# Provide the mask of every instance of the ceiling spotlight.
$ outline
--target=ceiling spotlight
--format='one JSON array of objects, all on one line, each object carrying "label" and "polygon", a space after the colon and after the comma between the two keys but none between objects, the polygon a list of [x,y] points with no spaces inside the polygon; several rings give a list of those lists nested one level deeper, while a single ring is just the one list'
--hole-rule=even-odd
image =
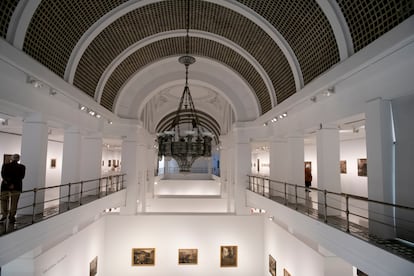
[{"label": "ceiling spotlight", "polygon": [[283,115],[279,115],[279,118],[282,119],[283,119]]},{"label": "ceiling spotlight", "polygon": [[112,124],[114,123],[110,120],[108,120],[108,124]]},{"label": "ceiling spotlight", "polygon": [[95,114],[96,113],[92,110],[90,110],[89,113],[91,116],[94,116]]},{"label": "ceiling spotlight", "polygon": [[281,115],[284,117],[287,117],[287,112],[285,112]]},{"label": "ceiling spotlight", "polygon": [[274,216],[270,216],[267,218],[271,221],[275,220],[274,219]]},{"label": "ceiling spotlight", "polygon": [[58,92],[58,91],[52,88],[49,90],[49,95],[52,96],[56,95]]},{"label": "ceiling spotlight", "polygon": [[310,101],[314,102],[314,104],[317,100],[317,97],[316,96],[312,96],[310,99]]},{"label": "ceiling spotlight", "polygon": [[101,119],[101,115],[100,114],[96,114],[95,117],[99,119],[100,117]]},{"label": "ceiling spotlight", "polygon": [[86,110],[86,106],[80,105],[79,104],[79,109],[82,111]]}]

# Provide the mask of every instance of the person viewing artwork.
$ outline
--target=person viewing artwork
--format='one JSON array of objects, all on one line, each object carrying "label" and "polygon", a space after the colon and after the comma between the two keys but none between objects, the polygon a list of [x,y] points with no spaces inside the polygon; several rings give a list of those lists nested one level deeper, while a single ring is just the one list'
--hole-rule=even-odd
[{"label": "person viewing artwork", "polygon": [[1,187],[1,206],[2,216],[0,221],[5,221],[9,216],[9,222],[14,223],[16,219],[15,218],[19,198],[22,191],[22,181],[25,175],[25,166],[18,163],[20,159],[20,154],[14,154],[11,159],[11,163],[4,163],[2,167],[1,174],[2,178]]},{"label": "person viewing artwork", "polygon": [[312,178],[311,167],[311,163],[309,162],[305,162],[305,182],[306,192],[310,192],[310,191],[309,187],[311,186]]}]

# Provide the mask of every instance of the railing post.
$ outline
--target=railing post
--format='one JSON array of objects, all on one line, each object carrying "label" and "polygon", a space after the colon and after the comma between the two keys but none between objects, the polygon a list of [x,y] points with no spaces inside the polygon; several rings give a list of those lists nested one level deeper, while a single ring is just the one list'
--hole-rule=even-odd
[{"label": "railing post", "polygon": [[106,182],[105,195],[108,195],[108,186],[109,176],[106,177]]},{"label": "railing post", "polygon": [[327,202],[327,191],[325,188],[324,193],[324,222],[327,223],[327,205],[328,207]]},{"label": "railing post", "polygon": [[287,194],[287,184],[288,183],[284,182],[284,193],[285,205],[289,204],[288,203]]},{"label": "railing post", "polygon": [[350,230],[349,224],[350,226],[349,217],[349,198],[348,194],[345,195],[346,203],[346,223],[347,227],[346,228],[346,232],[348,232],[349,234]]},{"label": "railing post", "polygon": [[32,216],[32,223],[36,222],[35,221],[35,210],[36,206],[37,190],[39,189],[35,188],[33,190],[33,202],[32,207],[33,205]]},{"label": "railing post", "polygon": [[71,189],[71,183],[68,183],[68,195],[67,210],[71,209],[70,208],[70,203]]},{"label": "railing post", "polygon": [[295,184],[295,210],[298,210],[298,199],[297,188],[297,184]]},{"label": "railing post", "polygon": [[80,197],[79,201],[79,205],[82,205],[82,201],[83,191],[83,181],[81,181]]},{"label": "railing post", "polygon": [[101,178],[99,178],[98,183],[98,195],[97,193],[98,198],[100,198],[100,194],[101,184]]},{"label": "railing post", "polygon": [[265,197],[265,181],[263,177],[262,180],[262,196]]}]

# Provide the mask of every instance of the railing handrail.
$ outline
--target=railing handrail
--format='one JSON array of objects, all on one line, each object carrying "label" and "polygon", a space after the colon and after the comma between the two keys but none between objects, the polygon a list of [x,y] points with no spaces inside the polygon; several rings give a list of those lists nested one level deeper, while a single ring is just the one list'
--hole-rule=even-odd
[{"label": "railing handrail", "polygon": [[22,193],[31,192],[42,190],[52,189],[56,188],[61,187],[72,185],[79,185],[83,182],[84,183],[91,182],[104,179],[107,179],[111,177],[117,177],[124,176],[127,174],[123,173],[122,174],[110,175],[94,179],[84,180],[79,181],[75,182],[71,182],[64,184],[57,185],[44,187],[35,188],[28,190],[23,190]]},{"label": "railing handrail", "polygon": [[[405,206],[400,204],[395,204],[387,202],[384,202],[376,200],[370,199],[366,197],[350,194],[341,192],[341,193],[326,190],[327,193],[346,197],[346,196],[363,201],[387,205],[388,206],[399,208],[410,210],[414,210],[414,207]],[[274,180],[271,179],[267,177],[264,177],[256,175],[248,175],[248,177],[253,177],[278,183],[283,184],[287,184],[285,185],[296,187],[294,186],[301,187],[301,186],[305,189],[306,187],[301,185],[289,183],[284,181]],[[325,192],[325,190],[317,188],[311,187],[307,188],[315,191],[324,192]]]}]

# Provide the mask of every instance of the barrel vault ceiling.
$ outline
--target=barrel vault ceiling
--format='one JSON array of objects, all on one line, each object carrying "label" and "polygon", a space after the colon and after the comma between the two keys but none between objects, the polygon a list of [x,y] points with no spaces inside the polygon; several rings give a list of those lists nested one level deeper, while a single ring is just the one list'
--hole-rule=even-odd
[{"label": "barrel vault ceiling", "polygon": [[[304,86],[336,64],[356,53],[413,14],[414,5],[412,0],[360,0],[356,1],[342,0],[299,0],[295,1],[277,0],[266,1],[258,0],[190,0],[190,54],[222,64],[238,75],[241,80],[247,84],[256,99],[260,115],[265,113],[297,92]],[[8,42],[42,64],[53,72],[91,97],[108,110],[114,112],[117,100],[125,84],[136,74],[148,66],[169,58],[185,54],[186,0],[169,0],[165,1],[143,0],[1,0],[0,5],[0,36]],[[191,32],[204,35],[191,36]]]}]

